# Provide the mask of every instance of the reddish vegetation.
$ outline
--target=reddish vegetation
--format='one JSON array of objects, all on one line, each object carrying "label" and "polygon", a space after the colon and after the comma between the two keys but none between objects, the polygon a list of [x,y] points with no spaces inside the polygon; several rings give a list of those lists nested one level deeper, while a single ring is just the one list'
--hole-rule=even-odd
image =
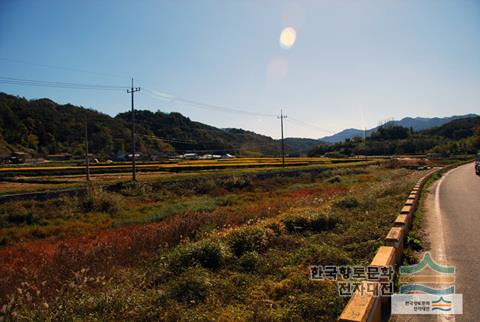
[{"label": "reddish vegetation", "polygon": [[302,189],[290,193],[290,196],[296,198],[308,197],[313,195],[317,196],[321,195],[334,196],[336,195],[345,193],[348,189],[347,187],[343,186],[325,186],[327,187],[307,188]]},{"label": "reddish vegetation", "polygon": [[139,225],[116,228],[101,232],[97,235],[60,241],[47,241],[14,246],[0,250],[1,265],[0,270],[0,294],[8,294],[18,286],[20,281],[26,281],[37,285],[43,281],[49,281],[48,289],[52,291],[61,287],[64,280],[83,268],[88,268],[91,274],[108,274],[113,265],[126,265],[136,262],[146,254],[156,250],[166,244],[178,243],[181,236],[188,236],[189,232],[197,230],[205,214],[191,214],[187,217],[181,216],[168,219],[163,222],[140,226]]},{"label": "reddish vegetation", "polygon": [[134,225],[111,229],[101,232],[94,236],[89,236],[52,241],[44,241],[13,246],[0,249],[0,293],[3,297],[12,292],[22,281],[39,287],[44,280],[49,283],[41,288],[44,296],[53,296],[54,292],[62,287],[64,281],[83,268],[87,269],[93,275],[107,275],[115,265],[129,265],[137,262],[161,248],[178,244],[183,239],[194,238],[203,224],[210,223],[215,223],[217,227],[235,226],[251,220],[264,218],[278,214],[280,210],[288,207],[288,203],[262,203],[250,206],[242,211],[236,211],[229,209],[219,209],[210,213],[192,213],[181,215],[166,219],[161,222],[144,225]]},{"label": "reddish vegetation", "polygon": [[238,208],[219,208],[211,212],[187,213],[168,218],[160,222],[143,225],[133,225],[109,229],[96,234],[82,237],[40,241],[17,245],[0,249],[0,298],[2,303],[23,281],[40,289],[44,297],[48,298],[53,297],[76,272],[85,269],[93,276],[108,276],[113,267],[132,265],[150,257],[161,248],[174,246],[184,239],[195,239],[201,230],[202,226],[214,224],[218,228],[234,226],[276,215],[292,206],[292,202],[297,203],[309,197],[326,198],[346,193],[348,188],[340,186],[318,188],[307,188],[274,198],[269,198]]}]

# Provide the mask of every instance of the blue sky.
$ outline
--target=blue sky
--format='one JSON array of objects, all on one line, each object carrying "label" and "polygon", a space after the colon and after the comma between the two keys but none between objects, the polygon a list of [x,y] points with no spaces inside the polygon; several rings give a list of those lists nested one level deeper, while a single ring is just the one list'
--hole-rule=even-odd
[{"label": "blue sky", "polygon": [[[194,120],[220,127],[240,127],[279,138],[279,121],[274,117],[224,112],[160,98],[147,90],[257,113],[276,115],[282,107],[288,114],[285,131],[287,136],[318,138],[349,127],[373,127],[383,120],[408,116],[447,116],[455,114],[480,113],[480,1],[455,0],[379,0],[281,1],[277,0],[161,1],[51,1],[1,0],[0,5],[0,77],[95,84],[128,85],[132,75],[142,90],[136,98],[137,107],[151,110],[178,111]],[[18,86],[0,84],[0,91],[31,98],[47,97],[59,102],[86,106],[112,115],[129,109],[129,96],[123,91],[114,92]],[[288,50],[279,45],[280,31],[289,26],[296,30],[296,42]]]}]

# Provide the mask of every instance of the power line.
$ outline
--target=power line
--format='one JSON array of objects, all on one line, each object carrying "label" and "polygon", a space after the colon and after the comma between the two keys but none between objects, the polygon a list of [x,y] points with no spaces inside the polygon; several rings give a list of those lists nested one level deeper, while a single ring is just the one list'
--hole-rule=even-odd
[{"label": "power line", "polygon": [[46,87],[55,88],[77,89],[92,90],[114,90],[112,91],[120,90],[124,90],[128,88],[127,86],[107,85],[94,84],[74,83],[65,82],[49,81],[44,81],[27,79],[23,79],[7,77],[0,77],[0,84],[30,86]]},{"label": "power line", "polygon": [[[51,88],[78,89],[85,90],[96,90],[115,91],[129,89],[129,87],[125,86],[98,84],[74,83],[67,82],[49,81],[26,79],[7,77],[0,77],[0,84],[26,86],[33,86]],[[187,98],[180,97],[157,91],[145,88],[147,94],[155,98],[175,102],[182,102],[198,108],[221,111],[223,112],[247,115],[261,117],[273,118],[277,116],[273,114],[253,112],[243,109],[217,105],[202,102]],[[328,133],[332,133],[333,131],[325,129],[310,123],[294,118],[290,118],[291,121]]]},{"label": "power line", "polygon": [[189,141],[176,139],[162,137],[149,135],[142,135],[145,137],[151,138],[151,139],[164,141],[176,143],[191,144],[198,144],[196,141],[190,140]]},{"label": "power line", "polygon": [[[193,105],[200,108],[209,109],[220,110],[226,112],[241,114],[256,116],[265,117],[271,117],[273,118],[277,116],[273,114],[251,112],[237,108],[234,108],[204,103],[190,99],[178,97],[167,93],[146,89],[149,94],[155,98],[159,98],[163,100],[175,102],[175,101],[187,103]],[[291,121],[316,129],[325,133],[333,133],[334,131],[320,127],[316,125],[294,118],[290,118]]]},{"label": "power line", "polygon": [[[238,113],[257,116],[274,117],[277,115],[246,111],[241,109],[222,106],[199,102],[194,100],[174,96],[169,94],[143,88],[148,92],[148,93],[156,98],[160,98],[166,100],[183,102],[194,105],[200,108],[222,110],[226,112]],[[117,74],[113,74],[101,72],[96,72],[82,69],[46,64],[42,64],[15,59],[0,57],[0,60],[16,63],[42,67],[47,68],[59,69],[105,76],[117,77],[122,78],[127,77]],[[319,130],[326,133],[333,133],[334,131],[320,127],[316,125],[297,119],[290,117],[290,121],[296,122]],[[27,85],[25,84],[10,84],[13,85]],[[81,89],[92,89],[90,88],[78,88]],[[41,86],[39,85],[28,85],[31,86]],[[47,86],[51,88],[55,86]],[[121,87],[123,90],[125,87]]]},{"label": "power line", "polygon": [[[201,142],[190,140],[184,140],[160,137],[156,136],[146,135],[142,135],[143,137],[147,137],[154,140],[166,141],[168,142],[185,144],[201,146],[217,144],[220,142],[210,141],[205,141]],[[193,148],[187,149],[175,149],[176,152],[184,151],[205,152],[211,152],[215,151],[220,152],[224,151],[241,150],[247,147],[241,145],[239,146],[233,146],[229,148],[219,149],[212,149],[214,148],[208,149],[209,148],[201,149],[197,149]],[[255,144],[252,146],[256,148],[267,147],[274,147],[272,148],[278,147],[277,142],[269,142],[271,143],[259,144]]]},{"label": "power line", "polygon": [[294,118],[290,117],[289,119],[294,122],[302,124],[305,126],[310,126],[308,127],[314,128],[323,132],[328,133],[333,133],[334,131],[326,129],[310,123]]},{"label": "power line", "polygon": [[0,60],[14,63],[27,65],[36,66],[44,68],[56,69],[63,70],[72,71],[76,72],[92,74],[96,75],[113,77],[120,78],[125,78],[128,76],[124,76],[117,74],[112,74],[108,73],[91,71],[82,69],[68,67],[45,64],[42,64],[15,59],[5,58],[0,57]]},{"label": "power line", "polygon": [[155,98],[159,98],[164,100],[176,102],[181,102],[193,105],[202,108],[206,109],[210,109],[233,113],[265,117],[274,117],[277,115],[272,114],[252,112],[242,109],[216,105],[207,103],[200,102],[195,100],[180,97],[152,90],[146,88],[145,90]]}]

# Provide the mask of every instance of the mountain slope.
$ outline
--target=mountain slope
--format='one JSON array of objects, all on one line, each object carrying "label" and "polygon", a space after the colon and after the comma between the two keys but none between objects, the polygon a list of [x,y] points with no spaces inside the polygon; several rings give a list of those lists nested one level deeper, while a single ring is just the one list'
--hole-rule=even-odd
[{"label": "mountain slope", "polygon": [[[392,121],[386,123],[385,125],[396,126],[400,126],[413,129],[413,131],[419,131],[441,126],[454,120],[478,116],[475,114],[466,114],[468,115],[463,115],[440,118],[436,117],[432,118],[415,117],[415,118],[410,117],[406,117],[400,120]],[[330,143],[335,143],[343,141],[356,137],[363,137],[365,131],[361,130],[352,128],[343,130],[331,136],[324,137],[319,140]],[[375,127],[366,131],[366,135],[369,136],[372,132],[376,131],[380,127]]]},{"label": "mountain slope", "polygon": [[480,128],[480,116],[475,116],[466,118],[456,119],[441,126],[426,130],[421,132],[427,135],[440,136],[449,139],[455,140],[459,140],[473,136],[478,128]]},{"label": "mountain slope", "polygon": [[414,118],[408,117],[404,118],[399,121],[393,121],[386,124],[391,124],[404,127],[411,128],[415,131],[419,131],[441,126],[455,120],[460,119],[468,118],[478,116],[475,114],[468,114],[466,115],[456,115],[449,117],[437,118],[439,117],[429,118],[418,117]]},{"label": "mountain slope", "polygon": [[392,155],[438,153],[444,156],[472,154],[476,154],[480,149],[480,116],[474,116],[463,118],[455,119],[443,125],[429,129],[418,131],[413,131],[409,128],[391,124],[387,124],[379,127],[367,137],[366,141],[359,139],[352,139],[352,140],[320,145],[311,150],[309,154],[313,156],[323,155],[326,153],[334,153],[347,156],[354,155]]},{"label": "mountain slope", "polygon": [[[89,146],[91,152],[102,158],[110,158],[130,151],[131,141],[131,112],[121,113],[114,117],[89,109],[68,104],[60,105],[48,99],[29,100],[0,92],[0,155],[15,150],[28,152],[36,156],[43,156],[53,153],[68,152],[81,157],[84,153],[85,116],[88,120]],[[136,111],[138,151],[148,155],[161,153],[162,154],[192,152],[222,154],[228,153],[246,155],[262,154],[267,155],[280,155],[280,141],[253,132],[240,129],[222,129],[193,121],[179,113],[152,112],[147,110]],[[313,146],[319,144],[317,140],[294,138],[286,139],[286,153],[291,154],[305,153]]]},{"label": "mountain slope", "polygon": [[363,137],[364,135],[364,131],[358,129],[350,128],[351,129],[346,129],[339,132],[335,134],[330,136],[323,137],[319,140],[329,143],[335,143],[345,141],[346,139],[350,139],[356,137]]}]

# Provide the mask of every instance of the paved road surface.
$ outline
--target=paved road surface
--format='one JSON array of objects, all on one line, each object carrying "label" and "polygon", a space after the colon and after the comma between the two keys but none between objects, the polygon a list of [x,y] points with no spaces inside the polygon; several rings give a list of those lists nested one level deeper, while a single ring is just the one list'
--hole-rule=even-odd
[{"label": "paved road surface", "polygon": [[431,187],[425,198],[425,220],[424,224],[428,235],[427,239],[429,243],[427,249],[431,252],[434,259],[441,264],[454,265],[456,269],[456,293],[463,293],[463,315],[447,316],[428,316],[424,315],[406,316],[396,316],[394,320],[403,322],[408,321],[416,322],[421,321],[480,321],[480,176],[475,175],[473,162],[451,170]]},{"label": "paved road surface", "polygon": [[[473,163],[456,168],[448,173],[435,187],[436,210],[442,221],[444,254],[449,264],[456,266],[456,292],[463,294],[464,314],[455,318],[459,321],[480,321],[480,176],[475,175]],[[435,247],[435,238],[430,246]]]}]

